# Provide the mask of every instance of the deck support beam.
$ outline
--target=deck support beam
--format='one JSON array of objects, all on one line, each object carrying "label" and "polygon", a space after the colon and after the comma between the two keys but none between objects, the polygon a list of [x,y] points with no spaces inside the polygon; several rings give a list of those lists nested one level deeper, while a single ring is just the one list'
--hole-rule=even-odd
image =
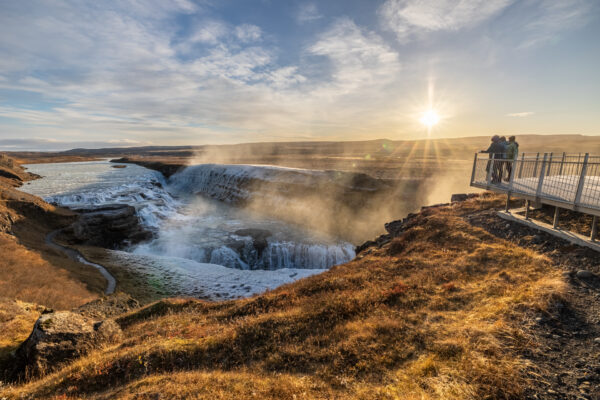
[{"label": "deck support beam", "polygon": [[553,222],[553,228],[556,229],[558,228],[559,220],[560,209],[559,207],[555,207],[554,217]]},{"label": "deck support beam", "polygon": [[593,216],[591,234],[590,239],[591,241],[595,241],[597,237],[598,231],[598,216]]},{"label": "deck support beam", "polygon": [[510,208],[510,204],[511,196],[510,192],[508,192],[506,198],[505,211],[507,211],[508,212]]},{"label": "deck support beam", "polygon": [[530,200],[526,200],[525,203],[525,219],[528,220],[529,218],[530,202]]}]

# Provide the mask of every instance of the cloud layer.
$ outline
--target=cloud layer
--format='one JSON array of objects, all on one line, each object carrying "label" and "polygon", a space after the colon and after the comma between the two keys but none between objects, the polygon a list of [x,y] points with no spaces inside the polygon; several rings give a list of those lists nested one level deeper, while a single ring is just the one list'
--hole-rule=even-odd
[{"label": "cloud layer", "polygon": [[[319,138],[364,138],[391,134],[410,135],[415,122],[406,118],[407,109],[426,102],[426,82],[434,74],[448,77],[448,87],[455,85],[451,76],[461,73],[455,60],[446,56],[452,48],[447,42],[424,53],[421,43],[437,33],[460,36],[505,17],[504,25],[519,24],[519,36],[505,36],[501,30],[488,30],[481,40],[479,31],[471,35],[475,49],[494,43],[495,53],[509,46],[526,48],[557,40],[563,30],[574,30],[593,20],[592,3],[580,0],[567,3],[533,0],[525,7],[510,0],[433,1],[387,0],[369,10],[376,24],[361,24],[362,12],[349,6],[337,9],[313,2],[301,3],[295,8],[269,16],[269,21],[290,17],[289,29],[253,16],[251,11],[222,9],[213,2],[165,1],[80,2],[71,0],[50,3],[41,1],[5,2],[0,6],[0,141],[0,148],[12,146],[9,138],[31,138],[39,143],[70,142],[99,143],[209,143]],[[431,60],[444,63],[444,70],[431,72]],[[525,23],[520,15],[525,11],[536,18]],[[461,41],[456,41],[458,50],[465,51]],[[500,117],[508,112],[498,110]]]}]

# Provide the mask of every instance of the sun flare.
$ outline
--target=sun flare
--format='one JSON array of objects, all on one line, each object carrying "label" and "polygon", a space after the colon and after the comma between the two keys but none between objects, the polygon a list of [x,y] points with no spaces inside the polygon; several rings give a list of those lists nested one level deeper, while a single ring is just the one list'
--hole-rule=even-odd
[{"label": "sun flare", "polygon": [[430,109],[422,114],[421,119],[420,117],[420,122],[430,128],[437,124],[440,120],[440,118],[438,114],[435,110]]}]

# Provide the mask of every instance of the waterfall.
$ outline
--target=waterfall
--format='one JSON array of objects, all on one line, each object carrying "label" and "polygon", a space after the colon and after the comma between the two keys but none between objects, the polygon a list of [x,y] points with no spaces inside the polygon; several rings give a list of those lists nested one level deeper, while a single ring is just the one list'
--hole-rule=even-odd
[{"label": "waterfall", "polygon": [[[141,223],[155,232],[154,239],[133,246],[127,251],[142,256],[170,257],[220,265],[239,270],[324,269],[350,260],[355,256],[352,244],[311,232],[274,218],[258,217],[245,211],[243,207],[236,207],[251,199],[268,204],[276,204],[284,209],[301,194],[324,185],[351,186],[353,174],[264,166],[207,164],[188,167],[166,180],[160,173],[134,165],[115,170],[106,162],[32,166],[32,171],[44,174],[44,178],[33,182],[26,187],[30,192],[42,196],[46,201],[64,207],[79,208],[120,203],[134,206]],[[265,234],[258,246],[252,236],[242,233],[258,229]],[[208,201],[193,195],[213,199]]]}]

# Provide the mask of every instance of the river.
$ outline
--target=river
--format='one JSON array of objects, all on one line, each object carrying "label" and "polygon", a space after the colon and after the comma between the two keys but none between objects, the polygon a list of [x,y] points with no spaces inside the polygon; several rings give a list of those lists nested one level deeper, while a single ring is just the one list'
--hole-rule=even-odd
[{"label": "river", "polygon": [[[154,232],[154,238],[149,241],[110,251],[111,256],[122,265],[161,285],[165,295],[199,296],[215,299],[239,298],[262,292],[297,279],[319,273],[334,265],[349,261],[355,256],[352,244],[272,218],[261,215],[219,199],[211,199],[204,195],[216,191],[238,197],[243,190],[243,177],[234,179],[215,172],[222,170],[222,166],[201,167],[205,176],[200,184],[190,180],[189,173],[176,174],[167,181],[160,173],[132,164],[116,164],[105,161],[25,165],[28,171],[41,175],[41,179],[29,182],[22,189],[57,205],[74,208],[85,206],[125,203],[135,207],[141,224]],[[320,176],[319,172],[252,166],[231,166],[237,174],[268,176],[272,179],[297,179],[304,176]]]}]

